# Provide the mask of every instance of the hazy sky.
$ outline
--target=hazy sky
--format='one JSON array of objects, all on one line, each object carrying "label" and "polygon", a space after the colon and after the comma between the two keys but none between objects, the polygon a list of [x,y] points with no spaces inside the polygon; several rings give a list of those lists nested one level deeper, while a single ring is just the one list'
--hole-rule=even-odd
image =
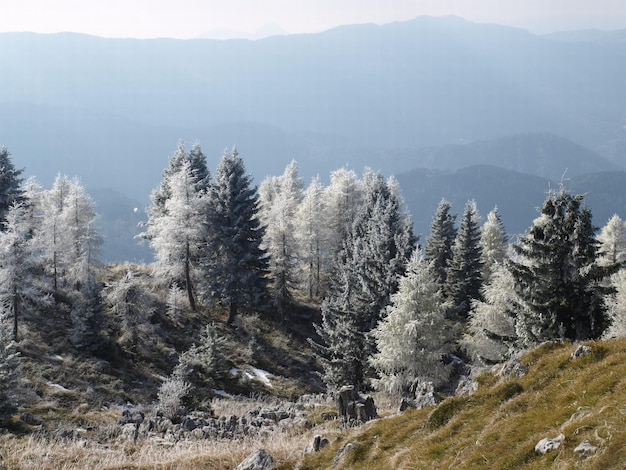
[{"label": "hazy sky", "polygon": [[78,32],[107,37],[134,37],[141,38],[164,37],[184,38],[233,36],[233,32],[238,32],[240,36],[259,34],[264,35],[282,30],[289,33],[318,32],[342,24],[365,23],[385,23],[410,19],[420,15],[441,15],[454,14],[474,21],[513,25],[541,33],[559,30],[594,28],[603,29],[626,29],[626,0],[620,0],[0,0],[0,32],[13,31],[32,31],[46,33],[65,31]]}]

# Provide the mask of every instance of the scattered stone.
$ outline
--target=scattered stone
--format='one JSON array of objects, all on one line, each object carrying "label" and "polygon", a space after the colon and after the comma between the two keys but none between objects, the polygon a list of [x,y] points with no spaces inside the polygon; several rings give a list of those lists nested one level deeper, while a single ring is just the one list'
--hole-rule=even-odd
[{"label": "scattered stone", "polygon": [[316,435],[314,438],[312,443],[307,452],[314,453],[318,452],[322,449],[328,446],[330,443],[329,439],[320,435]]},{"label": "scattered stone", "polygon": [[272,469],[274,466],[274,461],[270,454],[269,454],[263,449],[259,449],[259,450],[250,455],[236,467],[236,470],[263,470]]},{"label": "scattered stone", "polygon": [[581,443],[574,449],[574,453],[579,454],[582,456],[587,456],[596,453],[598,449],[598,447],[594,446],[587,440],[586,440]]},{"label": "scattered stone", "polygon": [[520,378],[524,376],[528,373],[528,368],[526,366],[515,359],[511,359],[513,360],[508,361],[498,368],[497,375],[504,377],[513,377]]},{"label": "scattered stone", "polygon": [[571,358],[573,359],[577,359],[588,355],[592,352],[592,348],[588,346],[584,345],[579,345],[576,349],[572,354]]},{"label": "scattered stone", "polygon": [[403,397],[401,401],[398,409],[398,413],[402,413],[408,409],[416,409],[417,407],[414,401],[406,397]]},{"label": "scattered stone", "polygon": [[556,438],[545,438],[541,440],[536,444],[535,448],[535,452],[542,454],[546,454],[548,452],[558,449],[562,443],[565,439],[565,436],[563,434],[559,434]]},{"label": "scattered stone", "polygon": [[354,449],[356,447],[354,443],[348,443],[338,451],[333,461],[333,465],[332,469],[335,470],[340,466],[342,462]]},{"label": "scattered stone", "polygon": [[337,399],[338,415],[347,423],[363,423],[378,417],[376,408],[373,400],[370,396],[361,397],[355,387],[350,385],[342,387],[338,394]]},{"label": "scattered stone", "polygon": [[27,413],[23,413],[20,417],[20,420],[24,423],[28,425],[37,426],[44,424],[44,420],[32,414],[33,413],[25,412]]}]

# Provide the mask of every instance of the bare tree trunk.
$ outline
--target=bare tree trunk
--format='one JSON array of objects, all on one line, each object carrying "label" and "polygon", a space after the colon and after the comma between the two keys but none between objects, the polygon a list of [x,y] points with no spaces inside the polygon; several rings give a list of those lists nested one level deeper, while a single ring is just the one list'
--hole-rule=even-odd
[{"label": "bare tree trunk", "polygon": [[237,314],[237,305],[235,302],[231,302],[229,306],[229,313],[227,323],[228,326],[232,325]]},{"label": "bare tree trunk", "polygon": [[196,306],[194,297],[190,272],[190,252],[189,241],[186,245],[185,266],[185,278],[186,286],[190,307],[192,311],[196,312]]}]

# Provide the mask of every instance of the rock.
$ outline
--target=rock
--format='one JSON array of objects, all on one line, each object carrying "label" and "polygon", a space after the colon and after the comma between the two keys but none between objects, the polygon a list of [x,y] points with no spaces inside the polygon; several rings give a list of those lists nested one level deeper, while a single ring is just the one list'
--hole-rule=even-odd
[{"label": "rock", "polygon": [[307,449],[307,452],[315,453],[328,446],[330,442],[327,438],[320,435],[316,435],[314,438],[312,443],[309,449]]},{"label": "rock", "polygon": [[434,406],[441,401],[439,397],[435,391],[435,387],[433,382],[419,382],[414,385],[414,393],[415,397],[414,402],[417,409]]},{"label": "rock", "polygon": [[535,448],[535,452],[542,454],[546,454],[548,452],[558,449],[562,443],[565,439],[565,436],[563,434],[559,434],[556,438],[545,438],[541,440],[536,444]]},{"label": "rock", "polygon": [[260,449],[249,456],[236,467],[236,470],[263,470],[272,469],[274,466],[274,461],[270,454],[268,454],[264,449]]},{"label": "rock", "polygon": [[462,376],[459,381],[457,387],[455,391],[455,396],[467,397],[474,394],[478,389],[479,385],[477,381],[473,380],[467,376]]},{"label": "rock", "polygon": [[340,389],[337,398],[338,415],[347,423],[353,422],[362,423],[378,417],[376,408],[373,400],[370,396],[365,397],[361,397],[354,386],[345,386]]},{"label": "rock", "polygon": [[346,457],[353,451],[355,447],[356,447],[354,443],[348,443],[338,451],[333,461],[333,465],[332,469],[334,470],[338,468]]},{"label": "rock", "polygon": [[28,425],[37,426],[44,424],[44,420],[38,417],[37,417],[31,413],[26,412],[21,415],[20,416],[20,420],[24,423]]},{"label": "rock", "polygon": [[528,373],[528,369],[525,365],[514,359],[508,361],[501,366],[497,372],[497,375],[504,377],[513,377],[520,378],[524,376]]},{"label": "rock", "polygon": [[588,346],[584,345],[579,345],[573,353],[572,352],[571,358],[573,359],[577,359],[588,355],[592,352],[592,348]]},{"label": "rock", "polygon": [[417,407],[414,401],[408,398],[404,397],[403,397],[400,404],[398,409],[398,413],[402,413],[408,409],[416,409]]},{"label": "rock", "polygon": [[582,456],[587,456],[596,453],[598,449],[598,447],[594,446],[587,440],[586,440],[581,443],[574,449],[574,453],[578,454]]}]

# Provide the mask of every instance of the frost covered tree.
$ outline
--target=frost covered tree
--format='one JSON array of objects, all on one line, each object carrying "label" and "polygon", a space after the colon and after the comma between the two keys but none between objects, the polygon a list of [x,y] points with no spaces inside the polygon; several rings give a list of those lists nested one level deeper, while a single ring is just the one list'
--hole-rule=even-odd
[{"label": "frost covered tree", "polygon": [[448,268],[453,256],[452,247],[456,237],[457,231],[455,225],[456,216],[451,213],[451,204],[443,198],[438,205],[436,212],[431,224],[430,232],[424,252],[426,260],[429,261],[429,265],[435,281],[440,287],[441,292],[445,294],[442,289],[447,280]]},{"label": "frost covered tree", "polygon": [[266,228],[264,240],[270,261],[269,266],[273,284],[274,299],[283,320],[285,319],[285,308],[293,301],[293,292],[299,283],[297,277],[298,271],[299,255],[296,237],[296,215],[303,196],[303,183],[298,173],[297,163],[293,160],[285,169],[284,173],[278,178],[271,179],[266,185],[268,186],[264,191],[260,191],[260,218]]},{"label": "frost covered tree", "polygon": [[357,175],[354,171],[345,168],[341,168],[332,172],[330,176],[330,184],[326,187],[324,197],[325,201],[326,213],[325,219],[327,220],[328,228],[328,245],[331,259],[334,259],[338,253],[342,250],[343,244],[361,204],[362,198],[362,185]]},{"label": "frost covered tree", "polygon": [[482,300],[481,290],[482,286],[482,273],[483,265],[481,260],[482,252],[480,241],[481,237],[479,217],[475,201],[468,201],[465,208],[452,249],[452,258],[449,263],[444,291],[448,298],[456,315],[463,319],[466,319],[473,300]]},{"label": "frost covered tree", "polygon": [[198,144],[194,145],[189,153],[185,152],[184,143],[180,142],[178,148],[171,157],[160,184],[151,194],[152,205],[148,208],[148,219],[145,232],[140,236],[148,240],[156,255],[155,272],[169,284],[177,283],[185,288],[190,308],[195,311],[196,306],[194,288],[196,273],[207,237],[206,213],[209,209],[208,202],[208,194],[210,186],[210,173],[206,164],[206,159]]},{"label": "frost covered tree", "polygon": [[623,263],[626,259],[626,226],[623,220],[615,213],[601,231],[597,238],[600,243],[599,251],[601,255],[599,263],[603,265],[608,265],[616,263]]},{"label": "frost covered tree", "polygon": [[18,341],[18,324],[20,316],[25,308],[35,308],[50,304],[50,300],[40,287],[34,273],[37,262],[33,249],[31,233],[33,229],[25,215],[26,211],[24,204],[14,204],[9,209],[6,215],[5,228],[0,234],[0,306],[2,317],[7,318],[12,318],[12,341]]},{"label": "frost covered tree", "polygon": [[155,251],[156,257],[155,269],[158,275],[170,283],[179,283],[185,287],[190,308],[195,312],[196,306],[194,288],[197,266],[207,237],[206,228],[206,220],[208,208],[208,198],[203,185],[198,180],[189,161],[182,161],[176,172],[169,175],[168,180],[169,197],[165,200],[161,214],[157,217],[152,217],[148,223],[150,244]]},{"label": "frost covered tree", "polygon": [[107,285],[103,292],[105,303],[115,318],[120,330],[119,343],[133,351],[145,340],[149,337],[149,320],[155,309],[155,302],[152,296],[136,274],[129,270],[123,277]]},{"label": "frost covered tree", "polygon": [[12,416],[18,409],[18,398],[17,381],[20,375],[19,368],[19,354],[17,350],[16,343],[12,340],[4,318],[0,314],[0,428],[4,428],[11,422]]},{"label": "frost covered tree", "polygon": [[606,302],[610,325],[604,334],[604,338],[620,338],[626,336],[626,269],[622,268],[616,273],[611,276],[611,285],[615,288],[615,293],[607,297]]},{"label": "frost covered tree", "polygon": [[468,328],[462,340],[462,344],[467,350],[468,354],[473,360],[487,364],[492,364],[509,359],[513,353],[521,348],[516,329],[516,316],[525,314],[525,304],[516,293],[514,278],[503,263],[495,263],[492,267],[490,280],[483,286],[483,294],[484,300],[476,300],[472,302],[472,308],[469,314]]},{"label": "frost covered tree", "polygon": [[612,290],[601,282],[618,268],[614,265],[605,267],[598,266],[598,242],[594,236],[595,229],[591,222],[591,211],[582,204],[583,196],[570,194],[564,189],[549,194],[540,211],[540,216],[535,219],[527,234],[521,237],[519,243],[511,245],[519,258],[510,261],[508,265],[515,280],[515,290],[528,308],[517,316],[516,325],[518,334],[526,345],[536,344],[543,341],[563,338],[577,341],[598,338],[609,324],[604,297]]},{"label": "frost covered tree", "polygon": [[385,317],[373,331],[378,351],[373,356],[371,362],[381,378],[375,382],[377,388],[392,393],[406,395],[416,380],[432,381],[439,385],[443,384],[450,374],[450,367],[443,364],[444,357],[453,350],[453,334],[445,319],[445,310],[437,284],[431,279],[431,272],[421,254],[416,250],[408,265],[406,275],[401,278],[398,291],[393,295]]},{"label": "frost covered tree", "polygon": [[296,220],[296,237],[299,247],[303,283],[305,287],[309,300],[321,298],[324,289],[323,284],[323,279],[327,273],[327,267],[329,263],[328,238],[329,238],[324,195],[324,188],[316,176],[304,192],[303,199],[298,210]]},{"label": "frost covered tree", "polygon": [[318,330],[323,342],[319,348],[326,359],[325,379],[330,386],[350,384],[360,387],[364,386],[369,375],[368,357],[375,352],[375,343],[369,332],[376,326],[398,285],[400,277],[405,273],[406,265],[414,249],[416,238],[413,233],[410,219],[403,209],[401,201],[380,174],[367,173],[364,178],[362,204],[344,241],[342,251],[338,254],[327,295],[322,305],[322,325]]},{"label": "frost covered tree", "polygon": [[24,193],[22,187],[23,180],[21,176],[23,169],[17,170],[12,162],[11,155],[5,146],[0,147],[0,231],[3,227],[3,223],[6,219],[7,213],[12,205],[24,201]]},{"label": "frost covered tree", "polygon": [[90,197],[78,180],[58,175],[51,188],[30,200],[41,205],[28,216],[37,218],[40,223],[34,235],[41,250],[45,268],[52,280],[54,292],[69,285],[79,291],[96,269],[98,252],[102,241],[95,230],[94,223],[96,217],[94,204]]},{"label": "frost covered tree", "polygon": [[507,255],[508,243],[508,237],[501,218],[496,206],[488,215],[486,221],[482,227],[480,240],[481,256],[481,261],[483,265],[483,282],[488,282],[494,269],[503,263]]},{"label": "frost covered tree", "polygon": [[209,202],[211,209],[208,215],[208,224],[210,237],[203,262],[204,278],[204,294],[207,299],[227,306],[229,312],[228,323],[232,324],[240,307],[259,307],[263,305],[268,294],[268,256],[262,246],[265,229],[258,220],[258,193],[256,187],[251,186],[251,177],[246,174],[244,162],[235,149],[231,152],[226,151],[221,159],[209,195]]}]

